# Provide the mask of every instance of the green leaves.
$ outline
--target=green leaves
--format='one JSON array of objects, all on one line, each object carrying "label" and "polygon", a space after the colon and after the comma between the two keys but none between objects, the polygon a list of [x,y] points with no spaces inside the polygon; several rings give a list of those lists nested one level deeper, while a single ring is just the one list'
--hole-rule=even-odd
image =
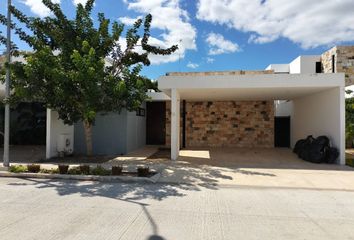
[{"label": "green leaves", "polygon": [[345,107],[346,109],[346,117],[345,115],[346,121],[346,139],[349,145],[351,146],[354,139],[354,97],[352,97],[346,99]]},{"label": "green leaves", "polygon": [[[146,92],[149,87],[158,88],[150,80],[139,75],[143,65],[150,65],[149,54],[169,55],[178,49],[176,45],[166,49],[149,45],[150,29],[152,17],[149,13],[144,19],[138,19],[132,27],[126,31],[125,39],[127,44],[126,50],[122,48],[119,42],[121,35],[124,31],[124,25],[106,18],[102,12],[98,14],[98,27],[94,24],[91,14],[95,0],[88,0],[85,6],[78,4],[76,8],[76,16],[71,20],[65,15],[60,6],[49,0],[41,0],[51,10],[52,14],[45,18],[36,18],[27,16],[19,10],[12,6],[10,11],[20,23],[26,27],[26,31],[22,30],[17,24],[11,22],[11,26],[19,37],[33,48],[33,52],[25,55],[27,63],[14,63],[10,66],[14,75],[12,82],[12,101],[37,101],[44,102],[47,107],[57,111],[60,118],[69,125],[81,120],[92,125],[98,112],[107,112],[114,111],[119,112],[123,109],[134,112],[147,98]],[[0,24],[6,24],[6,17],[0,14]],[[6,43],[6,38],[0,35],[0,44]],[[136,51],[138,46],[143,51]],[[16,46],[12,45],[15,51]]]}]

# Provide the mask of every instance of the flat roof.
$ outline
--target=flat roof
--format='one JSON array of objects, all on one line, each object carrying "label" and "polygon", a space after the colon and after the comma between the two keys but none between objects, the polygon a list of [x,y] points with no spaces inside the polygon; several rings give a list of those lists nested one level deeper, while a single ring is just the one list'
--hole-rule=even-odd
[{"label": "flat roof", "polygon": [[237,75],[246,75],[265,74],[271,74],[275,72],[272,70],[235,70],[233,71],[215,71],[195,72],[172,72],[166,73],[166,76],[218,76]]},{"label": "flat roof", "polygon": [[203,100],[212,100],[216,101],[233,100],[284,100],[293,99],[318,92],[340,87],[344,87],[345,77],[344,73],[331,73],[327,74],[266,74],[244,75],[193,75],[163,76],[158,79],[158,88],[171,97],[171,89],[177,89],[180,95],[181,99],[198,101]]}]

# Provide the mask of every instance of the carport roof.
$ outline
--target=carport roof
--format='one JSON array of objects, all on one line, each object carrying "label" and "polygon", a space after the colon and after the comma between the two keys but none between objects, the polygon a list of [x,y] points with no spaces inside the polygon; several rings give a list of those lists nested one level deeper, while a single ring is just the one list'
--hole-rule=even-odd
[{"label": "carport roof", "polygon": [[177,89],[181,99],[192,100],[271,100],[294,99],[319,92],[338,87],[344,87],[345,79],[344,73],[314,74],[263,74],[241,75],[205,75],[201,74],[186,74],[163,76],[158,79],[158,87],[169,96],[171,96],[171,89]]}]

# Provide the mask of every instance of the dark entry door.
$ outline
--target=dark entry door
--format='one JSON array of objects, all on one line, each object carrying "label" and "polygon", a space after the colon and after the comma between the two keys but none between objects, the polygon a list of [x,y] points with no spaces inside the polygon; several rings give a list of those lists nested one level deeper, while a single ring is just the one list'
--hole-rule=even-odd
[{"label": "dark entry door", "polygon": [[147,106],[146,107],[147,111],[146,120],[146,144],[151,145],[164,145],[165,143],[165,116],[166,106],[165,102],[147,102]]},{"label": "dark entry door", "polygon": [[275,147],[290,147],[290,117],[275,117],[274,125],[275,123],[274,130],[274,139]]}]

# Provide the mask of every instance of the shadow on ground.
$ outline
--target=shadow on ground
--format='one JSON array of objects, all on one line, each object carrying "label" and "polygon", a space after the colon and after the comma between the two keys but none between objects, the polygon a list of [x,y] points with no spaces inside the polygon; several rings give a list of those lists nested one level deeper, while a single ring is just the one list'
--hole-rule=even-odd
[{"label": "shadow on ground", "polygon": [[59,196],[65,196],[78,194],[82,197],[88,198],[93,197],[97,197],[113,199],[118,201],[122,201],[136,205],[140,207],[142,213],[146,218],[152,230],[152,235],[145,239],[150,240],[164,240],[165,238],[159,234],[159,227],[149,212],[148,207],[150,205],[141,200],[153,199],[160,201],[169,197],[182,197],[186,194],[181,192],[182,189],[189,190],[194,189],[186,185],[157,184],[108,183],[94,182],[82,182],[70,180],[63,180],[57,181],[53,180],[33,179],[26,179],[26,182],[19,183],[13,182],[8,185],[20,187],[31,185],[36,187],[38,189],[54,189]]},{"label": "shadow on ground", "polygon": [[152,234],[146,240],[161,240],[166,239],[159,234],[159,228],[148,210],[146,200],[150,199],[160,201],[170,198],[181,197],[185,197],[189,191],[200,191],[204,189],[218,190],[221,182],[231,181],[237,184],[239,178],[246,177],[251,177],[249,181],[273,179],[275,183],[279,181],[278,176],[267,170],[272,168],[277,169],[314,170],[332,170],[347,171],[351,169],[345,167],[330,165],[321,165],[308,163],[298,159],[292,154],[290,150],[263,150],[217,149],[209,151],[201,157],[197,157],[186,154],[181,156],[178,162],[169,160],[169,150],[161,150],[151,156],[147,159],[141,159],[137,158],[131,159],[110,160],[102,164],[113,165],[122,164],[128,168],[133,168],[139,165],[148,165],[153,169],[162,173],[162,179],[166,180],[165,183],[149,184],[123,183],[82,182],[70,180],[57,180],[28,179],[19,183],[13,182],[8,184],[20,188],[21,186],[32,185],[39,189],[52,189],[60,196],[79,195],[86,198],[95,197],[107,198],[139,205],[143,213],[147,218],[152,230]]}]

